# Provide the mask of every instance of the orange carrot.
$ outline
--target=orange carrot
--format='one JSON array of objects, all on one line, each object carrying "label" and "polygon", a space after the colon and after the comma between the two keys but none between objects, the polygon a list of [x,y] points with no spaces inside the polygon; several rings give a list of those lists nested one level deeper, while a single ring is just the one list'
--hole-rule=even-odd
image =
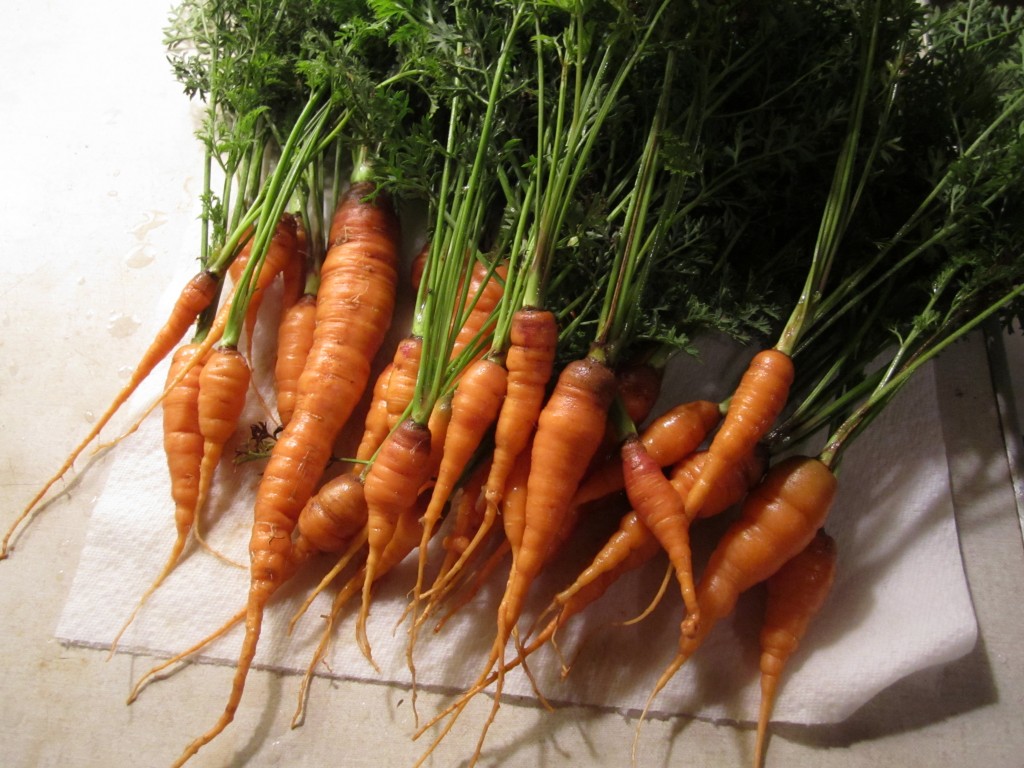
[{"label": "orange carrot", "polygon": [[404,419],[386,438],[364,478],[364,490],[368,513],[368,550],[363,587],[363,602],[357,624],[357,640],[366,658],[373,664],[372,656],[365,633],[365,625],[370,603],[370,592],[382,554],[393,536],[401,514],[414,506],[421,489],[430,474],[431,433],[428,427],[411,419]]},{"label": "orange carrot", "polygon": [[495,663],[499,664],[499,695],[504,648],[520,617],[528,591],[547,559],[588,461],[595,450],[603,433],[607,412],[615,393],[615,376],[601,361],[589,357],[569,363],[562,371],[552,395],[541,412],[531,454],[531,467],[527,485],[525,518],[522,538],[498,612],[498,629],[484,675]]},{"label": "orange carrot", "polygon": [[410,279],[410,284],[414,292],[419,290],[420,283],[425,270],[430,250],[430,241],[428,240],[417,253],[410,265],[409,275]]},{"label": "orange carrot", "polygon": [[717,622],[731,613],[741,593],[768,578],[808,545],[825,521],[836,493],[837,481],[831,469],[819,459],[794,455],[776,464],[746,498],[739,517],[722,536],[711,555],[696,589],[701,618],[694,633],[681,635],[679,653],[658,680],[644,710],[645,714],[656,695],[700,645]]},{"label": "orange carrot", "polygon": [[[325,483],[309,501],[300,513],[297,524],[298,532],[293,552],[304,553],[307,549],[312,552],[340,552],[367,521],[367,508],[362,481],[355,473],[345,472]],[[293,561],[305,556],[293,554]]]},{"label": "orange carrot", "polygon": [[505,483],[517,457],[525,448],[534,432],[544,399],[546,389],[552,374],[558,331],[556,318],[552,312],[533,308],[524,308],[514,313],[509,332],[510,345],[506,355],[505,365],[508,375],[506,396],[497,420],[492,465],[485,492],[489,504],[498,504],[504,489]]},{"label": "orange carrot", "polygon": [[365,419],[364,432],[354,458],[360,463],[368,461],[380,446],[389,431],[387,408],[387,388],[393,364],[389,362],[378,376],[372,392],[370,405]]},{"label": "orange carrot", "polygon": [[700,617],[700,609],[696,599],[688,525],[662,526],[661,522],[666,519],[678,518],[685,514],[684,502],[654,459],[649,455],[640,439],[634,436],[624,442],[621,449],[625,488],[632,507],[644,524],[655,536],[666,552],[674,568],[688,615],[683,626],[684,633],[692,634]]},{"label": "orange carrot", "polygon": [[257,491],[250,548],[251,575],[243,643],[231,691],[223,714],[212,728],[188,745],[176,764],[180,766],[233,721],[256,650],[266,603],[290,574],[291,536],[298,517],[329,460],[335,438],[362,395],[368,381],[372,361],[383,340],[394,310],[399,240],[397,223],[390,203],[383,194],[367,200],[375,188],[371,182],[355,182],[345,194],[331,223],[332,239],[322,267],[315,334],[307,365],[301,376],[295,412],[276,442]]},{"label": "orange carrot", "polygon": [[788,658],[795,652],[815,615],[819,612],[832,588],[836,572],[837,550],[835,542],[824,530],[819,530],[808,546],[784,565],[766,581],[767,597],[764,620],[760,636],[761,701],[759,711],[754,767],[759,768],[763,763],[767,731],[780,677]]},{"label": "orange carrot", "polygon": [[457,335],[452,347],[450,358],[454,360],[467,345],[478,342],[493,329],[495,322],[494,312],[504,293],[504,285],[507,274],[507,265],[503,263],[496,266],[492,272],[486,262],[477,260],[475,264],[470,281],[467,304],[471,308]]},{"label": "orange carrot", "polygon": [[[200,365],[193,365],[186,376],[163,399],[163,440],[171,481],[171,496],[175,506],[175,519],[176,537],[167,560],[158,575],[144,593],[127,619],[112,641],[110,653],[114,653],[121,637],[150,596],[155,592],[177,564],[184,550],[188,535],[192,528],[199,491],[199,481],[204,439],[200,431],[198,412]],[[191,343],[179,347],[172,359],[167,378],[174,381],[178,374],[199,352],[199,344]]]},{"label": "orange carrot", "polygon": [[287,424],[294,412],[299,378],[313,343],[316,315],[316,295],[305,293],[302,297],[284,309],[278,328],[277,345],[277,355],[275,363],[275,385],[277,400],[277,409],[282,425]]},{"label": "orange carrot", "polygon": [[387,387],[387,409],[389,429],[393,429],[405,416],[414,396],[423,350],[423,338],[412,334],[400,341],[396,348]]},{"label": "orange carrot", "polygon": [[616,371],[617,391],[629,418],[636,425],[642,424],[650,414],[660,395],[665,367],[652,365],[648,363],[631,363]]},{"label": "orange carrot", "polygon": [[[640,436],[644,448],[659,467],[666,467],[680,461],[692,453],[704,440],[709,432],[720,420],[720,407],[710,401],[696,400],[675,406],[662,414],[644,429]],[[573,500],[573,506],[580,506],[623,489],[624,483],[621,457],[615,456],[594,468],[581,484]]]},{"label": "orange carrot", "polygon": [[198,419],[204,442],[202,462],[200,469],[198,493],[195,512],[197,538],[200,537],[198,519],[210,489],[215,469],[219,463],[224,447],[237,429],[240,416],[245,404],[246,394],[251,378],[250,368],[241,353],[235,348],[221,346],[216,348],[203,365],[199,380]]},{"label": "orange carrot", "polygon": [[497,417],[505,393],[507,373],[506,368],[485,356],[470,366],[460,379],[451,402],[451,417],[444,443],[438,474],[423,521],[423,530],[417,578],[413,594],[414,606],[418,601],[422,592],[426,563],[426,544],[432,536],[444,506],[448,501],[451,493],[474,453],[479,447],[485,434]]},{"label": "orange carrot", "polygon": [[723,424],[713,439],[709,449],[710,456],[708,463],[686,501],[687,513],[692,517],[697,514],[707,494],[727,465],[742,459],[770,429],[785,406],[794,376],[794,366],[790,356],[776,349],[763,350],[754,356],[730,400]]},{"label": "orange carrot", "polygon": [[48,479],[9,527],[0,543],[0,560],[8,556],[12,536],[54,484],[64,476],[84,450],[99,434],[124,402],[131,396],[141,383],[164,358],[171,353],[200,313],[208,307],[217,295],[221,281],[219,275],[209,271],[203,271],[194,276],[184,287],[167,319],[145,352],[126,383],[103,414],[99,417],[87,434],[68,456],[52,477]]}]

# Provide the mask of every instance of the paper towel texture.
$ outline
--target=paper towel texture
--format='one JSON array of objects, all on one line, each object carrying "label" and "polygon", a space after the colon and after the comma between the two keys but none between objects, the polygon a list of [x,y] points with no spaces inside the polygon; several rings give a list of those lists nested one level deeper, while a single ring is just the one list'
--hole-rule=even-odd
[{"label": "paper towel texture", "polygon": [[[928,366],[847,453],[841,468],[839,496],[826,527],[837,541],[841,560],[833,593],[788,667],[774,715],[775,720],[803,723],[840,722],[884,688],[912,672],[959,658],[974,646],[977,630],[960,556],[932,371]],[[175,534],[158,411],[89,472],[108,472],[104,490],[95,504],[81,561],[56,634],[67,643],[106,648],[165,561]],[[564,658],[576,658],[571,674],[561,680],[559,658],[549,647],[531,657],[530,668],[548,700],[639,711],[677,647],[681,602],[673,589],[650,617],[634,626],[612,626],[639,614],[652,599],[665,573],[663,560],[624,579],[558,636]],[[119,650],[170,656],[201,640],[244,606],[249,572],[222,562],[190,542],[185,559],[149,601],[121,639]],[[683,667],[655,701],[651,716],[683,713],[711,719],[746,721],[756,718],[760,589],[741,597],[735,616],[719,625],[699,653]],[[317,674],[409,685],[411,678],[406,661],[407,622],[400,624],[415,575],[415,555],[377,587],[368,632],[379,674],[364,658],[354,642],[353,604],[335,628],[328,655]],[[477,679],[494,636],[495,609],[507,576],[507,565],[439,634],[421,630],[415,656],[418,686],[459,692]],[[273,601],[264,624],[256,665],[303,673],[321,636],[334,590],[321,593],[288,636],[288,619],[332,564],[327,557],[296,577]],[[239,563],[246,563],[252,502],[261,464],[221,464],[203,521],[208,543]],[[667,377],[661,405],[697,397],[722,398],[751,353],[714,342],[705,344],[703,361],[683,360]],[[590,531],[537,585],[532,611],[573,579],[609,531],[607,526]],[[242,633],[239,628],[202,650],[202,661],[233,665]],[[700,569],[711,543],[729,522],[727,516],[698,525],[693,533],[696,568]],[[157,370],[135,400],[138,411],[158,394],[166,369]],[[254,370],[272,370],[272,347],[256,333]],[[532,697],[530,682],[516,669],[506,680],[505,694]],[[271,419],[256,398],[251,398],[241,424]],[[259,372],[254,379],[268,402],[273,403],[270,382]],[[268,328],[272,327],[273,299],[268,297]],[[244,425],[236,439],[244,441],[249,429]],[[532,613],[519,626],[528,628]]]}]

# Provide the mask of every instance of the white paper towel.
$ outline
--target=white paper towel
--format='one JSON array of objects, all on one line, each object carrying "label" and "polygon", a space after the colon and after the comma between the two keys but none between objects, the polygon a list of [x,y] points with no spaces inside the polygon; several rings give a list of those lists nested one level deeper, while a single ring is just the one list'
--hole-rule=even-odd
[{"label": "white paper towel", "polygon": [[[838,543],[841,561],[833,593],[788,667],[774,719],[802,723],[840,722],[884,688],[912,672],[959,658],[974,646],[977,629],[960,557],[932,370],[926,367],[849,451],[842,465],[840,493],[826,527]],[[173,517],[158,412],[92,470],[110,472],[94,509],[81,561],[56,634],[62,641],[106,648],[162,565],[174,538]],[[643,707],[655,681],[676,652],[681,605],[673,589],[651,617],[631,627],[607,626],[634,616],[648,604],[664,574],[663,560],[628,577],[563,631],[558,644],[568,657],[588,638],[569,677],[560,680],[558,657],[547,648],[531,657],[530,668],[548,700],[636,711]],[[153,596],[120,641],[120,651],[172,655],[196,643],[244,606],[249,573],[215,558],[191,542],[182,563]],[[757,708],[757,638],[762,596],[755,590],[742,597],[734,617],[723,622],[656,700],[651,716],[684,713],[717,720],[752,720]],[[317,674],[407,685],[411,680],[406,661],[407,624],[400,624],[415,573],[415,555],[378,585],[368,630],[379,675],[355,647],[352,610],[335,629],[328,657]],[[416,650],[417,685],[459,692],[477,678],[495,633],[495,609],[508,571],[499,571],[484,590],[437,635],[422,630]],[[322,632],[332,593],[320,595],[288,637],[288,619],[331,564],[327,557],[297,577],[273,601],[264,624],[256,665],[303,673]],[[204,519],[209,544],[239,562],[246,562],[252,501],[261,465],[223,462]],[[711,343],[702,362],[685,361],[665,383],[665,403],[699,397],[720,398],[742,369],[750,353]],[[581,544],[536,586],[534,608],[576,576],[590,551]],[[203,650],[201,660],[232,665],[240,647],[239,627]],[[693,533],[697,566],[728,520],[704,522]],[[529,681],[516,669],[506,680],[505,695],[533,697]],[[167,368],[159,368],[134,400],[146,404],[158,393]],[[257,334],[255,370],[267,371],[273,351]],[[251,398],[242,425],[269,418],[256,398]],[[255,378],[270,403],[269,381]]]}]

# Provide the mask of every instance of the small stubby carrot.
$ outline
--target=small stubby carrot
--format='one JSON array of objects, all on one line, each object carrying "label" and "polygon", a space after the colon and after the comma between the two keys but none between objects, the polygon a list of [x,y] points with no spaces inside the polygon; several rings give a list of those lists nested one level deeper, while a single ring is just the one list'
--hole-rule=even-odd
[{"label": "small stubby carrot", "polygon": [[115,651],[120,640],[143,606],[166,579],[180,560],[193,525],[199,492],[200,469],[202,461],[204,439],[201,433],[198,414],[200,364],[193,364],[194,358],[200,354],[200,345],[196,343],[181,345],[174,354],[167,375],[168,381],[174,381],[181,370],[188,366],[188,373],[170,389],[162,404],[164,449],[171,482],[171,497],[175,506],[175,522],[176,536],[167,559],[157,576],[145,591],[111,643],[111,654]]},{"label": "small stubby carrot", "polygon": [[825,522],[836,494],[838,482],[830,467],[818,458],[794,455],[775,464],[745,498],[740,515],[717,542],[697,586],[700,619],[694,633],[681,633],[678,653],[657,682],[644,709],[644,715],[656,696],[685,662],[701,645],[717,622],[731,614],[740,595],[755,585],[766,580],[807,546]]},{"label": "small stubby carrot", "polygon": [[293,561],[304,559],[308,552],[339,553],[367,522],[367,506],[362,482],[357,473],[345,472],[327,481],[307,503],[299,515],[294,550]]},{"label": "small stubby carrot", "polygon": [[126,383],[80,442],[70,453],[59,468],[40,488],[9,527],[0,543],[0,561],[9,555],[11,538],[52,487],[67,473],[84,450],[92,443],[115,414],[159,363],[172,353],[196,319],[217,297],[221,283],[221,275],[204,269],[188,281],[177,298],[165,322],[141,357]]},{"label": "small stubby carrot", "polygon": [[547,387],[552,375],[558,335],[557,319],[551,311],[526,306],[515,312],[511,321],[509,334],[510,344],[506,354],[505,367],[508,372],[506,396],[497,420],[491,472],[485,487],[485,495],[489,503],[497,504],[500,500],[508,476],[518,455],[525,449],[533,434],[542,408]]},{"label": "small stubby carrot", "polygon": [[760,638],[760,683],[761,691],[755,751],[754,767],[759,768],[763,765],[768,727],[776,696],[780,677],[789,658],[798,648],[812,621],[822,608],[834,584],[838,553],[835,540],[820,528],[808,546],[789,561],[767,580],[765,613]]},{"label": "small stubby carrot", "polygon": [[294,412],[298,387],[298,380],[304,367],[313,343],[316,315],[316,295],[307,293],[302,295],[298,300],[283,309],[278,328],[277,341],[277,353],[274,376],[278,414],[282,425],[287,424]]},{"label": "small stubby carrot", "polygon": [[357,622],[357,641],[367,659],[374,664],[365,631],[365,626],[370,606],[370,591],[376,577],[378,564],[395,531],[402,513],[413,507],[430,472],[431,434],[428,426],[408,417],[398,424],[385,440],[364,477],[364,491],[368,513],[368,549],[362,595],[363,602]]},{"label": "small stubby carrot", "polygon": [[759,351],[752,359],[730,399],[725,417],[709,448],[709,460],[700,478],[688,496],[686,502],[687,512],[691,517],[697,514],[710,489],[728,464],[739,460],[755,447],[757,443],[771,428],[786,404],[795,373],[793,361],[789,355],[777,349]]},{"label": "small stubby carrot", "polygon": [[390,325],[394,309],[398,272],[399,233],[397,219],[389,199],[369,181],[354,181],[343,197],[331,222],[331,242],[322,267],[313,347],[300,380],[295,413],[276,441],[257,490],[250,544],[250,580],[245,619],[245,632],[228,700],[218,722],[188,745],[175,763],[180,766],[233,722],[256,651],[267,601],[291,575],[292,535],[300,512],[310,497],[329,460],[335,439],[361,398],[370,377],[372,362]]},{"label": "small stubby carrot", "polygon": [[[659,467],[668,467],[682,460],[696,450],[722,418],[718,404],[704,400],[695,400],[673,406],[653,420],[640,434],[640,439],[647,453]],[[615,456],[595,467],[582,482],[573,500],[573,506],[580,506],[623,489],[624,485],[621,456]]]},{"label": "small stubby carrot", "polygon": [[644,362],[632,362],[616,370],[617,391],[629,419],[639,426],[646,420],[652,411],[660,395],[664,376],[664,367]]},{"label": "small stubby carrot", "polygon": [[685,504],[658,464],[650,455],[638,437],[633,436],[625,440],[621,448],[621,454],[625,488],[632,507],[644,524],[655,536],[666,552],[673,566],[687,612],[687,616],[683,624],[683,633],[693,633],[700,618],[700,607],[697,603],[688,525],[662,525],[662,521],[682,518],[685,513]]}]

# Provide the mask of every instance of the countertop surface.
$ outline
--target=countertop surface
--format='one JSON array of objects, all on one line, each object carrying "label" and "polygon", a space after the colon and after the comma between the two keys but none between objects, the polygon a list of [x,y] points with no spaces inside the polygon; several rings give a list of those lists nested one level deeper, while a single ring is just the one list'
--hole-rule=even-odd
[{"label": "countertop surface", "polygon": [[[5,241],[0,252],[0,520],[5,529],[120,386],[151,335],[155,319],[149,311],[181,268],[173,259],[194,231],[199,164],[190,111],[162,56],[161,31],[168,10],[161,2],[81,4],[66,2],[13,3],[0,34],[1,137],[7,151],[0,206]],[[993,382],[1005,374],[1002,350],[978,335],[948,351],[935,370],[964,566],[979,626],[979,641],[968,655],[950,664],[916,673],[877,696],[845,722],[829,726],[775,726],[768,766],[890,766],[977,765],[1016,768],[1024,751],[1024,665],[1018,639],[1024,624],[1024,550],[1010,464]],[[55,490],[0,567],[0,739],[6,766],[165,765],[219,713],[233,671],[224,665],[190,665],[154,685],[131,707],[124,701],[133,680],[157,660],[65,645],[53,638],[85,538],[92,503],[103,489],[103,462],[85,459]],[[414,741],[409,691],[399,686],[329,680],[313,687],[305,726],[288,728],[299,678],[254,670],[233,726],[194,759],[197,766],[413,765],[427,745]],[[566,707],[549,712],[534,704],[507,702],[491,729],[483,754],[482,766],[628,765],[636,718],[590,708]],[[637,762],[642,766],[751,764],[754,735],[749,728],[679,717],[645,723]],[[492,701],[483,697],[473,704],[429,764],[455,766],[471,753]],[[420,713],[435,712],[452,697],[421,692]],[[1010,375],[1020,376],[1021,345],[1015,339],[1007,355]],[[1019,432],[1012,432],[1010,455],[1019,457]],[[127,425],[115,419],[110,435]]]}]

